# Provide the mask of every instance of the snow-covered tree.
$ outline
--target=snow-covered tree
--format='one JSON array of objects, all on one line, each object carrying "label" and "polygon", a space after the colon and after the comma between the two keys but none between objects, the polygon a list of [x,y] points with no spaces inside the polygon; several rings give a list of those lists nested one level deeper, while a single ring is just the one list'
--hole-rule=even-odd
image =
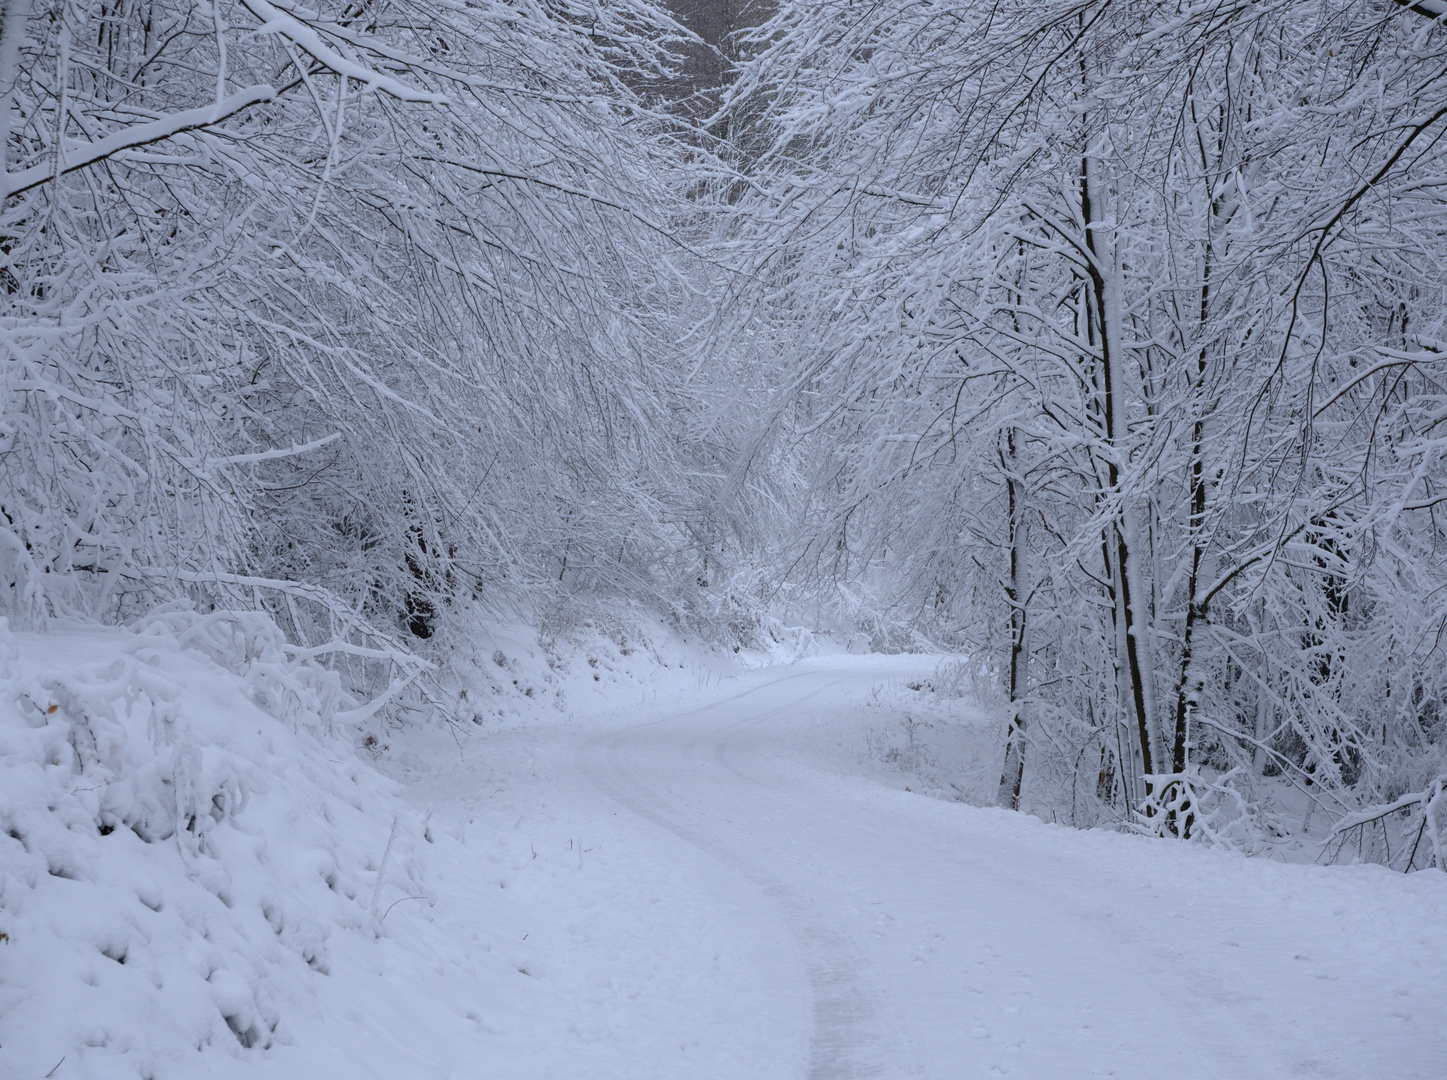
[{"label": "snow-covered tree", "polygon": [[122,618],[168,597],[270,609],[301,638],[368,623],[427,634],[449,595],[489,595],[565,575],[603,586],[637,586],[681,540],[668,512],[683,484],[670,469],[682,372],[674,357],[677,319],[698,301],[679,166],[688,149],[640,94],[667,72],[681,30],[647,1],[436,4],[381,0],[303,8],[282,1],[7,0],[0,23],[0,91],[6,120],[0,394],[0,608],[24,622],[64,615]]},{"label": "snow-covered tree", "polygon": [[753,277],[789,297],[795,411],[776,410],[777,426],[818,462],[805,515],[805,545],[832,574],[886,574],[900,602],[939,632],[1001,648],[1013,707],[1002,799],[1013,804],[1022,737],[1055,767],[1094,778],[1103,810],[1138,811],[1151,828],[1183,834],[1210,828],[1216,803],[1241,793],[1251,806],[1273,773],[1336,812],[1427,785],[1442,769],[1441,680],[1431,659],[1446,610],[1434,508],[1440,468],[1445,206],[1438,180],[1447,121],[1447,30],[1411,7],[1382,1],[1172,5],[1064,0],[1060,3],[788,4],[756,37],[763,50],[735,92],[739,107],[767,113],[772,139],[734,228],[754,254]]}]

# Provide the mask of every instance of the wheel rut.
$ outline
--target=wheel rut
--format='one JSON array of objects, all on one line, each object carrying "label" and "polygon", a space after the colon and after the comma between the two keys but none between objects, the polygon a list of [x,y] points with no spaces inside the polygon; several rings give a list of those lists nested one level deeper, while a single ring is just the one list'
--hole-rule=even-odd
[{"label": "wheel rut", "polygon": [[[700,709],[595,738],[579,749],[578,769],[612,800],[727,868],[773,909],[791,937],[809,993],[809,1030],[800,1075],[808,1080],[879,1080],[917,1076],[907,1043],[891,1020],[867,959],[844,931],[831,925],[820,908],[769,864],[770,846],[748,851],[748,837],[732,838],[711,827],[709,811],[722,806],[756,806],[766,798],[777,810],[808,815],[807,808],[780,805],[781,793],[758,784],[727,762],[729,740],[736,734],[802,705],[833,688],[839,680],[795,673]],[[745,712],[741,706],[747,698],[759,703]],[[712,717],[728,714],[727,722],[714,721]]]}]

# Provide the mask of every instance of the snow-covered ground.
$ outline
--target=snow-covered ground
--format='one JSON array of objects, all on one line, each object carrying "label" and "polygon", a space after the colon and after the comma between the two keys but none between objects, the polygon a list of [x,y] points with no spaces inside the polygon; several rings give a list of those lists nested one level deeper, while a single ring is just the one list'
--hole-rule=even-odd
[{"label": "snow-covered ground", "polygon": [[[6,701],[0,729],[0,932],[0,1075],[72,1077],[485,1078],[489,1080],[1059,1077],[1093,1076],[1440,1078],[1447,1074],[1447,875],[1285,864],[1102,831],[1084,832],[906,790],[907,778],[872,757],[881,695],[933,674],[938,658],[836,656],[749,670],[672,643],[639,649],[617,635],[574,644],[560,660],[520,636],[481,651],[499,671],[494,700],[563,702],[566,710],[489,708],[454,728],[372,729],[380,778],[356,751],[368,728],[332,736],[254,705],[256,687],[198,655],[151,652],[120,632],[67,639],[12,636],[10,684],[57,696],[61,678],[92,686],[125,654],[136,664],[110,670],[110,692],[147,678],[203,746],[198,767],[176,762],[134,693],[129,733],[115,736],[110,775],[237,777],[238,800],[198,833],[183,806],[179,831],[97,830],[106,802],[74,767],[77,704],[31,715]],[[195,801],[224,783],[193,781]]]}]

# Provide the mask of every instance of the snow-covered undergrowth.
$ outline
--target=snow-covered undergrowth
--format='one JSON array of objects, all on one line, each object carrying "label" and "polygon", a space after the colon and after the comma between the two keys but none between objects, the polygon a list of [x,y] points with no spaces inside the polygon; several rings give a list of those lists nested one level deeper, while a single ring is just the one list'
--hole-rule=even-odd
[{"label": "snow-covered undergrowth", "polygon": [[426,893],[414,851],[417,826],[388,781],[358,760],[335,717],[346,701],[332,672],[288,656],[277,627],[260,616],[171,614],[134,629],[15,634],[0,624],[0,934],[0,1075],[22,1077],[196,1076],[293,1038],[298,1014],[314,1013],[339,940],[371,941],[381,932],[379,902]]},{"label": "snow-covered undergrowth", "polygon": [[[881,779],[916,792],[982,807],[996,805],[1003,763],[1007,705],[999,693],[996,675],[963,657],[941,658],[931,676],[906,679],[884,679],[873,686],[863,703],[867,718],[860,750],[861,763],[875,770]],[[1045,821],[1082,828],[1103,827],[1133,830],[1139,822],[1116,805],[1099,798],[1095,785],[1079,766],[1087,756],[1099,760],[1099,741],[1080,746],[1059,744],[1039,735],[1029,741],[1020,810]],[[1260,801],[1249,808],[1228,798],[1212,802],[1218,829],[1197,839],[1250,854],[1272,853],[1307,862],[1319,853],[1330,823],[1324,814],[1313,831],[1306,804],[1289,786],[1257,778]]]},{"label": "snow-covered undergrowth", "polygon": [[[545,610],[533,620],[499,620],[465,613],[437,652],[436,699],[424,712],[426,721],[445,720],[466,727],[492,728],[542,720],[549,722],[575,712],[613,709],[636,694],[656,693],[660,685],[701,690],[725,668],[738,671],[794,662],[823,653],[844,651],[834,639],[766,615],[756,615],[746,635],[687,633],[641,608],[615,604],[608,608],[576,602]],[[396,728],[420,718],[405,707],[369,721],[360,728],[362,742],[382,758]]]},{"label": "snow-covered undergrowth", "polygon": [[[1435,865],[1441,810],[1425,821],[1422,804],[1443,791],[1442,785],[1399,799],[1396,806],[1370,807],[1354,814],[1341,799],[1289,777],[1239,768],[1226,771],[1204,767],[1192,771],[1196,840],[1239,853],[1302,862],[1380,863],[1402,871],[1413,854],[1412,869]],[[884,782],[924,794],[983,807],[996,805],[1003,762],[1007,705],[999,691],[997,674],[962,656],[941,658],[930,676],[880,679],[861,703],[866,717],[858,758]],[[1101,761],[1098,738],[1073,745],[1038,730],[1029,731],[1020,809],[1044,821],[1081,828],[1110,828],[1153,834],[1151,819],[1123,809],[1109,774],[1081,764]],[[1394,842],[1380,823],[1390,815]]]},{"label": "snow-covered undergrowth", "polygon": [[[862,742],[857,747],[861,764],[890,786],[904,786],[910,791],[977,806],[993,805],[1001,767],[1004,726],[1001,710],[994,708],[963,662],[943,660],[931,678],[880,679],[860,702],[864,713]],[[1034,803],[1026,802],[1027,811],[1037,811]]]}]

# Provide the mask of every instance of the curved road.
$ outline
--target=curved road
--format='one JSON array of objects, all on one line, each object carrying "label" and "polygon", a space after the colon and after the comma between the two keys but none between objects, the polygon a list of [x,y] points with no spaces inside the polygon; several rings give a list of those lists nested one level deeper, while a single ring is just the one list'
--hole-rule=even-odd
[{"label": "curved road", "polygon": [[1447,986],[1439,930],[1422,937],[1421,890],[1375,869],[1293,867],[1127,836],[1052,827],[1021,815],[948,803],[888,787],[858,774],[862,696],[873,683],[920,668],[917,657],[888,662],[815,664],[771,673],[747,690],[661,719],[592,737],[577,750],[578,770],[645,830],[662,830],[715,869],[712,900],[738,916],[722,933],[784,933],[792,943],[810,1017],[796,1074],[814,1080],[854,1078],[1071,1077],[1447,1077]]}]

